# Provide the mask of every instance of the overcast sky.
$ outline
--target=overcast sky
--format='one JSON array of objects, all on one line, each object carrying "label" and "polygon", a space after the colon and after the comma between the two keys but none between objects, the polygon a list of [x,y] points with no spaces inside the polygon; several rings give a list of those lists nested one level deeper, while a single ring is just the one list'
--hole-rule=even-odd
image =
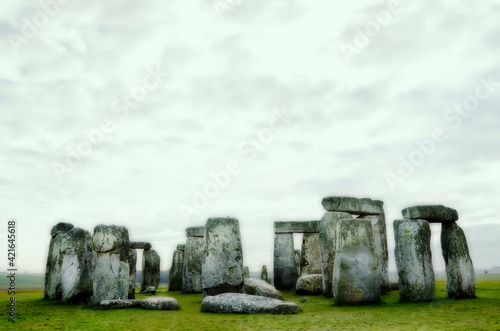
[{"label": "overcast sky", "polygon": [[[18,267],[24,272],[44,272],[51,227],[63,219],[92,232],[96,224],[126,225],[132,240],[151,242],[162,258],[161,270],[169,269],[175,245],[185,243],[185,227],[203,225],[209,217],[228,216],[239,218],[246,266],[257,272],[264,263],[272,270],[274,220],[317,220],[323,216],[322,198],[330,194],[383,199],[386,211],[391,271],[395,271],[393,221],[401,217],[402,208],[419,204],[443,204],[458,210],[476,269],[500,265],[500,148],[500,20],[499,1],[402,1],[398,4],[385,1],[227,0],[179,1],[47,1],[42,2],[9,0],[0,3],[0,141],[0,216],[18,219]],[[444,270],[440,246],[440,225],[431,225],[434,268]],[[6,225],[0,232],[5,241]]]}]

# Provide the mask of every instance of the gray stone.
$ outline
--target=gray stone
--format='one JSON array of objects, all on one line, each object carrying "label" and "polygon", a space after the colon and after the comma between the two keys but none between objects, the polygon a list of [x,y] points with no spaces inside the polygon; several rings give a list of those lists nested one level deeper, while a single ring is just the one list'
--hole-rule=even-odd
[{"label": "gray stone", "polygon": [[152,295],[156,293],[157,289],[157,287],[153,286],[149,286],[142,291],[140,293],[144,295]]},{"label": "gray stone", "polygon": [[244,278],[250,278],[250,274],[249,267],[247,266],[245,266],[243,271],[244,273]]},{"label": "gray stone", "polygon": [[320,252],[319,245],[319,233],[304,233],[303,237],[301,255],[301,270],[300,275],[303,276],[311,274],[322,274],[322,268]]},{"label": "gray stone", "polygon": [[203,237],[205,232],[205,230],[203,226],[198,226],[200,227],[190,227],[186,229],[186,237]]},{"label": "gray stone", "polygon": [[336,230],[336,253],[333,274],[333,293],[336,304],[376,303],[380,301],[380,285],[374,248],[374,243],[372,225],[370,220],[355,219],[350,219],[338,220]]},{"label": "gray stone", "polygon": [[53,238],[59,234],[63,234],[68,232],[69,231],[74,227],[72,224],[63,222],[59,222],[59,223],[52,227],[51,232],[51,237]]},{"label": "gray stone", "polygon": [[239,223],[237,219],[228,217],[226,218],[209,218],[205,226],[204,243],[204,255],[202,269],[202,283],[203,295],[216,295],[228,292],[240,293],[243,289],[243,256],[241,242]]},{"label": "gray stone", "polygon": [[176,299],[171,297],[151,297],[153,298],[149,298],[142,300],[140,300],[141,308],[148,310],[177,310],[181,309]]},{"label": "gray stone", "polygon": [[274,228],[275,234],[296,233],[319,233],[319,221],[315,220],[316,221],[279,221],[274,223]]},{"label": "gray stone", "polygon": [[222,313],[255,314],[256,313],[279,314],[295,314],[301,311],[300,307],[296,304],[276,299],[259,296],[235,293],[226,293],[215,296],[208,296],[203,299],[201,305],[201,312]]},{"label": "gray stone", "polygon": [[423,205],[421,206],[415,206],[406,208],[402,210],[402,214],[405,219],[423,219],[429,222],[453,222],[458,220],[458,214],[456,210],[451,208],[446,207],[442,205]]},{"label": "gray stone", "polygon": [[101,301],[108,300],[123,300],[128,298],[130,269],[129,264],[130,243],[127,228],[121,226],[109,225],[99,225],[95,227],[93,237],[93,249],[95,253],[95,266],[93,284],[93,303],[98,305]]},{"label": "gray stone", "polygon": [[46,265],[44,292],[44,297],[50,299],[62,299],[62,294],[61,271],[63,260],[61,249],[61,246],[64,240],[64,234],[73,228],[73,225],[66,223],[58,223],[52,228],[51,233],[52,238],[49,245],[49,250]]},{"label": "gray stone", "polygon": [[158,288],[160,281],[160,257],[158,253],[154,250],[145,250],[143,253],[142,265],[143,271],[142,269],[141,286],[141,293],[146,289],[151,286]]},{"label": "gray stone", "polygon": [[472,261],[470,257],[466,237],[462,230],[455,222],[442,224],[441,241],[442,251],[446,266],[447,278],[447,290],[449,298],[452,299],[475,298],[475,274]]},{"label": "gray stone", "polygon": [[98,307],[101,309],[122,309],[133,308],[137,308],[141,307],[141,300],[127,299],[123,299],[125,300],[105,300],[100,302]]},{"label": "gray stone", "polygon": [[176,250],[184,252],[185,248],[185,244],[179,244],[181,245],[177,245]]},{"label": "gray stone", "polygon": [[313,275],[308,275],[300,277],[297,281],[296,286],[296,294],[307,294],[305,295],[322,294],[323,292],[323,276],[320,274],[311,274]]},{"label": "gray stone", "polygon": [[335,231],[338,219],[347,219],[352,216],[348,213],[336,212],[326,212],[320,222],[319,242],[322,265],[323,285],[323,295],[329,297],[333,297],[333,289],[332,285],[333,277],[333,271],[335,256]]},{"label": "gray stone", "polygon": [[251,278],[245,278],[244,283],[244,293],[251,295],[255,295],[279,299],[282,299],[282,295],[276,288],[265,281],[266,280]]},{"label": "gray stone", "polygon": [[[296,262],[293,237],[292,233],[286,234],[275,234],[274,245],[274,286],[279,290],[287,290],[294,289],[297,280],[299,276],[300,263]],[[300,254],[299,259],[300,261]]]},{"label": "gray stone", "polygon": [[367,215],[358,217],[358,219],[366,219],[371,221],[374,240],[374,251],[377,263],[377,267],[379,275],[380,285],[381,294],[383,295],[387,293],[389,289],[388,264],[388,255],[387,238],[386,229],[385,214],[381,214],[379,215]]},{"label": "gray stone", "polygon": [[425,220],[414,220],[404,219],[404,220],[394,220],[394,231],[396,244],[395,251],[395,255],[399,278],[399,293],[401,301],[420,302],[433,300],[435,295],[435,278],[432,263],[430,244],[431,234],[429,222]]},{"label": "gray stone", "polygon": [[[297,270],[297,280],[300,276],[301,270],[301,250],[294,250],[295,254],[295,266]],[[295,287],[296,286],[293,286],[293,290]],[[295,282],[296,284],[296,281]]]},{"label": "gray stone", "polygon": [[323,206],[326,211],[346,212],[357,215],[375,215],[379,214],[384,213],[383,206],[383,202],[379,200],[374,200],[367,198],[341,197],[334,197],[325,197],[322,201]]},{"label": "gray stone", "polygon": [[188,237],[186,243],[184,256],[181,293],[185,294],[192,293],[202,293],[202,288],[201,277],[203,258],[203,237]]},{"label": "gray stone", "polygon": [[300,302],[303,303],[308,303],[313,301],[308,297],[304,297],[300,299]]},{"label": "gray stone", "polygon": [[267,266],[265,265],[262,266],[261,276],[261,280],[263,280],[270,284],[271,284],[271,281],[268,275],[267,268]]},{"label": "gray stone", "polygon": [[182,278],[184,255],[184,245],[179,245],[176,247],[182,246],[182,250],[176,249],[173,254],[172,264],[169,273],[169,291],[177,291],[181,290],[182,286]]},{"label": "gray stone", "polygon": [[61,235],[63,239],[61,246],[62,261],[61,272],[62,302],[72,304],[86,304],[91,302],[91,297],[93,293],[93,263],[92,240],[91,233],[80,228],[73,228],[66,233]]},{"label": "gray stone", "polygon": [[131,242],[130,245],[131,248],[134,249],[139,249],[148,250],[152,248],[152,245],[150,243],[146,242]]},{"label": "gray stone", "polygon": [[136,276],[137,253],[136,250],[131,248],[129,252],[129,269],[130,267],[129,276],[129,286],[128,299],[135,299]]}]

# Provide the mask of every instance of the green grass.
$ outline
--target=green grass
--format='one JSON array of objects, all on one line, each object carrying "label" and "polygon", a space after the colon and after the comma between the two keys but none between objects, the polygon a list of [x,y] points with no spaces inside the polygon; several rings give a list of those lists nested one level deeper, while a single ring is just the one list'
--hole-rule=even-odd
[{"label": "green grass", "polygon": [[[14,328],[7,320],[7,303],[9,298],[7,292],[0,292],[0,330],[5,328],[47,330],[61,329],[74,330],[147,330],[151,329],[174,330],[287,330],[366,329],[375,330],[380,329],[389,330],[440,329],[444,330],[465,329],[500,330],[500,281],[481,281],[476,284],[477,299],[449,301],[444,290],[445,282],[437,281],[436,301],[425,303],[398,303],[398,291],[392,291],[381,299],[385,302],[379,305],[359,306],[333,306],[333,300],[319,296],[310,296],[312,302],[300,303],[301,296],[297,296],[291,291],[283,291],[285,300],[299,304],[303,311],[296,315],[259,315],[213,314],[200,312],[200,304],[202,296],[198,294],[182,295],[178,292],[169,292],[161,286],[157,296],[171,296],[177,299],[182,309],[178,311],[149,311],[138,309],[100,311],[88,306],[69,306],[57,301],[43,300],[43,291],[20,291],[16,293],[17,307],[17,321]],[[139,299],[147,296],[137,295]]]}]

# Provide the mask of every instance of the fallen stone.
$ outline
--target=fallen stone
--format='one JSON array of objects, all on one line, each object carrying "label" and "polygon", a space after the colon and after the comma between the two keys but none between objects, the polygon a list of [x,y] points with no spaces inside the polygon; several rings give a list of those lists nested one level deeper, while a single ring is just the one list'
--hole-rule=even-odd
[{"label": "fallen stone", "polygon": [[151,295],[155,294],[155,293],[157,289],[157,287],[153,286],[148,286],[148,287],[139,293],[146,295]]},{"label": "fallen stone", "polygon": [[101,309],[122,309],[133,308],[137,308],[141,307],[141,300],[127,299],[123,299],[125,300],[105,300],[100,302],[98,306]]},{"label": "fallen stone", "polygon": [[244,292],[245,294],[261,296],[279,299],[282,299],[282,295],[276,288],[265,281],[261,279],[249,278],[245,278],[244,283]]},{"label": "fallen stone", "polygon": [[148,250],[152,248],[152,245],[150,243],[146,242],[131,242],[130,245],[131,248],[134,249],[139,249]]},{"label": "fallen stone", "polygon": [[222,313],[255,314],[255,313],[278,314],[295,314],[301,311],[300,307],[296,304],[276,299],[259,296],[235,293],[226,293],[215,296],[208,296],[203,299],[201,305],[201,312]]},{"label": "fallen stone", "polygon": [[309,297],[304,297],[300,299],[300,302],[303,303],[308,303],[312,301]]},{"label": "fallen stone", "polygon": [[313,275],[308,275],[300,277],[297,281],[296,286],[296,294],[304,294],[308,295],[321,294],[323,293],[323,276],[320,274],[311,274]]},{"label": "fallen stone", "polygon": [[154,250],[146,250],[143,252],[142,267],[143,267],[141,281],[141,293],[147,289],[147,288],[152,287],[158,288],[160,281],[160,257],[158,253]]},{"label": "fallen stone", "polygon": [[300,262],[300,255],[296,258],[296,254],[294,248],[293,233],[287,233],[285,234],[275,234],[274,243],[274,285],[279,290],[287,290],[294,289],[297,280],[299,276]]},{"label": "fallen stone", "polygon": [[333,274],[333,296],[337,305],[345,304],[378,303],[381,295],[380,290],[380,285],[374,248],[374,242],[371,220],[354,219],[342,219],[337,222],[336,235],[336,253]]},{"label": "fallen stone", "polygon": [[171,297],[151,297],[153,298],[149,298],[141,300],[140,301],[141,308],[148,310],[177,310],[181,309],[176,299]]},{"label": "fallen stone", "polygon": [[335,197],[331,196],[329,197],[325,197],[322,201],[323,206],[326,211],[330,211],[345,212],[352,214],[359,215],[375,215],[384,213],[383,206],[383,202],[379,200],[373,200],[369,198],[340,197]]},{"label": "fallen stone", "polygon": [[137,253],[136,250],[131,248],[129,252],[129,269],[130,267],[129,276],[129,286],[128,299],[135,299],[136,276]]},{"label": "fallen stone", "polygon": [[319,245],[319,233],[304,233],[303,236],[301,255],[301,270],[300,275],[303,276],[313,274],[322,274],[322,268],[320,252]]},{"label": "fallen stone", "polygon": [[446,207],[442,205],[424,205],[422,206],[416,206],[410,207],[403,209],[402,214],[405,219],[423,219],[429,222],[453,222],[458,220],[458,214],[456,210],[451,208]]},{"label": "fallen stone", "polygon": [[228,292],[241,293],[243,289],[243,257],[239,224],[236,218],[209,218],[205,226],[204,243],[204,255],[202,267],[202,287],[204,296],[211,295],[216,295]]},{"label": "fallen stone", "polygon": [[399,293],[401,301],[417,302],[432,301],[435,295],[435,278],[432,263],[430,244],[431,234],[429,222],[425,220],[394,220],[394,231],[396,244],[395,251],[395,255],[399,278]]},{"label": "fallen stone", "polygon": [[63,294],[61,279],[61,271],[63,260],[63,256],[61,250],[61,246],[64,240],[64,234],[73,228],[72,224],[62,222],[55,225],[51,230],[52,239],[50,241],[49,250],[47,258],[46,267],[44,289],[44,297],[49,299],[56,300],[62,299],[62,292]]},{"label": "fallen stone", "polygon": [[470,257],[466,238],[464,232],[455,222],[442,224],[441,239],[442,253],[445,261],[447,276],[447,291],[450,299],[454,299],[475,298],[475,274],[472,261]]}]

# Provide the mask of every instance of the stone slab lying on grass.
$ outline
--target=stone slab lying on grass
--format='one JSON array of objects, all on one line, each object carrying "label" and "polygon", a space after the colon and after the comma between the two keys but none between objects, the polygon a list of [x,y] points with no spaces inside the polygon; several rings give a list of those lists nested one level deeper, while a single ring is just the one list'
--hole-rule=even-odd
[{"label": "stone slab lying on grass", "polygon": [[253,295],[268,297],[282,300],[282,295],[275,287],[271,285],[266,281],[261,279],[249,278],[244,278],[244,291],[246,294]]},{"label": "stone slab lying on grass", "polygon": [[105,300],[100,302],[99,307],[99,308],[104,309],[118,309],[135,308],[139,308],[141,305],[141,300],[130,299],[127,299],[123,300]]},{"label": "stone slab lying on grass", "polygon": [[151,297],[153,298],[149,298],[141,300],[140,301],[141,308],[148,310],[177,310],[181,309],[176,299],[171,297]]},{"label": "stone slab lying on grass", "polygon": [[215,296],[208,296],[204,298],[201,304],[201,312],[222,313],[255,314],[256,313],[279,314],[295,314],[301,311],[300,307],[296,304],[276,299],[259,296],[254,296],[245,294],[231,293],[226,293]]},{"label": "stone slab lying on grass", "polygon": [[375,215],[384,213],[383,206],[383,202],[379,200],[373,200],[369,198],[360,198],[362,199],[351,197],[337,197],[331,196],[329,197],[325,197],[322,201],[323,206],[326,211],[330,211],[345,212],[357,215]]},{"label": "stone slab lying on grass", "polygon": [[297,281],[296,286],[296,294],[310,294],[308,295],[317,294],[323,294],[323,276],[320,274],[314,274],[312,275],[308,275],[300,277]]},{"label": "stone slab lying on grass", "polygon": [[454,209],[440,205],[423,205],[421,206],[415,206],[406,208],[402,210],[402,214],[405,219],[424,219],[430,222],[453,222],[458,220],[458,212]]}]

